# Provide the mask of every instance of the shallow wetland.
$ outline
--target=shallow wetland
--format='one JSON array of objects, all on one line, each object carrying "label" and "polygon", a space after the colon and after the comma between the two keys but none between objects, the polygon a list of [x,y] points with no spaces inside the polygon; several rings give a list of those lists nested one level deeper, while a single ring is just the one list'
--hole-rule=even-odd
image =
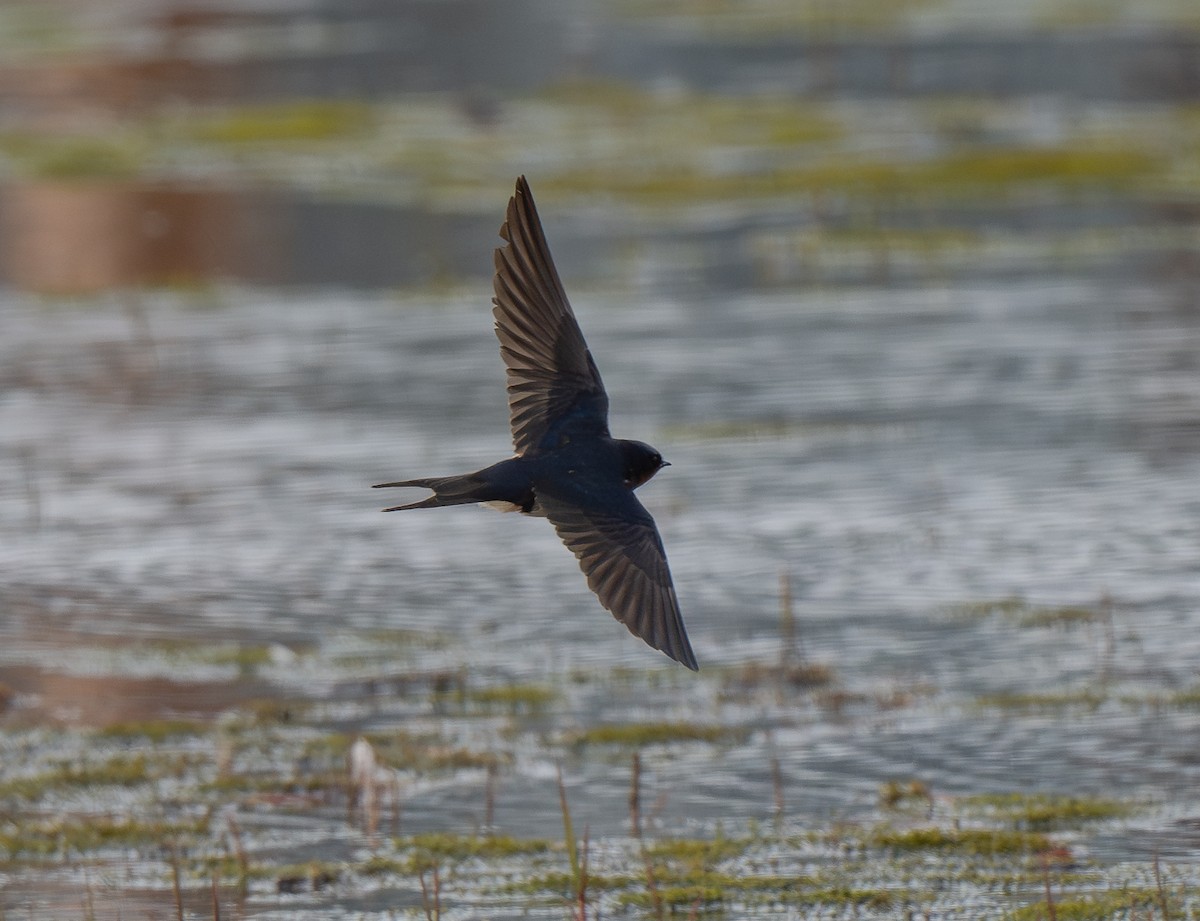
[{"label": "shallow wetland", "polygon": [[[1192,4],[1150,3],[1132,25],[1107,4],[1052,3],[973,12],[971,29],[936,25],[963,4],[761,4],[760,33],[733,26],[720,5],[636,1],[589,22],[591,48],[547,75],[531,58],[482,97],[441,85],[434,63],[403,72],[420,90],[361,93],[269,92],[271,73],[353,76],[368,60],[410,62],[343,23],[253,33],[300,44],[274,61],[244,63],[245,97],[183,98],[64,136],[0,111],[0,211],[5,288],[0,293],[0,918],[516,918],[1200,919],[1200,199]],[[529,173],[566,285],[610,393],[615,433],[652,442],[672,464],[639,494],[658,520],[701,671],[693,675],[637,641],[601,609],[547,522],[471,508],[384,515],[372,482],[472,469],[500,458],[510,445],[487,277],[501,211],[518,172]],[[67,258],[80,238],[111,244],[93,263]],[[135,260],[123,234],[159,241]],[[1027,67],[1007,68],[1016,43]]]}]

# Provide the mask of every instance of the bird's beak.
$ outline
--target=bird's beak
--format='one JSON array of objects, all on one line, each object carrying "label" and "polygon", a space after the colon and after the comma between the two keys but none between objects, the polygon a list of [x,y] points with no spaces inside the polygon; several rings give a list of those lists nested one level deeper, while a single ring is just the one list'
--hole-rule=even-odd
[{"label": "bird's beak", "polygon": [[671,466],[671,463],[663,459],[660,463],[660,469],[663,468]]}]

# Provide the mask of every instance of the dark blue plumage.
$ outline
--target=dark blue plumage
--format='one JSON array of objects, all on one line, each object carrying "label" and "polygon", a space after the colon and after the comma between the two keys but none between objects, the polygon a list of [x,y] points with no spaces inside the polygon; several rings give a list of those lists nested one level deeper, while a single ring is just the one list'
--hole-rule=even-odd
[{"label": "dark blue plumage", "polygon": [[500,234],[507,244],[495,250],[494,307],[495,328],[505,365],[515,456],[471,474],[392,481],[379,487],[421,487],[434,491],[427,499],[386,509],[392,511],[483,502],[549,519],[578,560],[589,584],[604,606],[635,635],[692,670],[698,667],[683,624],[664,549],[653,520],[632,492],[668,465],[656,450],[642,442],[613,439],[608,431],[608,397],[554,267],[527,181],[519,178]]}]

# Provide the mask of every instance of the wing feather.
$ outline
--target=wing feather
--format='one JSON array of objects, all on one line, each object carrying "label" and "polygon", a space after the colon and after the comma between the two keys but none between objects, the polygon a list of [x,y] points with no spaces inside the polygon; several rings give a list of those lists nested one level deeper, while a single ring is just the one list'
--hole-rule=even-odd
[{"label": "wing feather", "polygon": [[636,636],[690,669],[698,668],[683,622],[662,542],[651,516],[630,491],[624,500],[602,509],[584,509],[569,501],[539,494],[539,502],[564,543],[574,552],[591,588],[605,607]]},{"label": "wing feather", "polygon": [[496,249],[493,305],[496,332],[506,368],[510,421],[515,449],[519,455],[552,448],[560,435],[575,433],[607,434],[608,399],[598,372],[557,274],[527,181],[519,177],[500,234],[507,244]]}]

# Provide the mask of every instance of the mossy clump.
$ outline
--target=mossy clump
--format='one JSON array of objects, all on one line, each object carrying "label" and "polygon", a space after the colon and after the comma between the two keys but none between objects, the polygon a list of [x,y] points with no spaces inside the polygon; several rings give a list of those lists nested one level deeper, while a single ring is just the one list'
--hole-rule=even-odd
[{"label": "mossy clump", "polygon": [[264,644],[237,644],[226,646],[220,646],[200,653],[201,660],[217,666],[234,666],[241,677],[253,677],[259,669],[271,663],[273,655],[271,646]]},{"label": "mossy clump", "polygon": [[28,800],[36,800],[55,790],[108,786],[131,787],[148,782],[158,776],[158,771],[145,754],[139,753],[132,755],[116,755],[99,762],[82,761],[76,762],[62,762],[47,771],[25,777],[12,778],[0,784],[0,798],[11,797]]},{"label": "mossy clump", "polygon": [[408,854],[408,869],[418,871],[447,863],[458,862],[470,859],[492,860],[539,854],[550,850],[551,842],[541,839],[522,839],[501,835],[490,836],[464,835],[447,832],[431,832],[394,839],[397,849]]},{"label": "mossy clump", "polygon": [[1103,621],[1108,617],[1106,606],[1073,605],[1043,606],[1034,605],[1019,597],[1013,596],[999,599],[965,603],[952,607],[951,611],[960,616],[974,619],[999,614],[1012,618],[1022,627],[1036,628],[1061,626],[1066,627]]},{"label": "mossy clump", "polygon": [[197,140],[214,143],[243,145],[267,143],[312,142],[344,138],[362,134],[372,128],[376,121],[372,108],[368,104],[352,101],[326,100],[300,100],[280,104],[244,106],[193,119],[190,132]]},{"label": "mossy clump", "polygon": [[657,881],[653,888],[646,887],[623,893],[617,899],[619,905],[643,908],[655,908],[661,905],[671,910],[673,915],[676,910],[687,911],[724,902],[734,891],[725,884],[731,882],[731,878],[723,874],[703,874],[686,882],[670,884]]},{"label": "mossy clump", "polygon": [[705,870],[682,874],[656,875],[653,887],[647,882],[618,896],[618,904],[651,909],[660,905],[683,912],[697,907],[738,904],[838,905],[853,908],[885,909],[893,903],[895,895],[885,890],[835,885],[827,886],[812,878],[796,875],[762,875]]},{"label": "mossy clump", "polygon": [[146,821],[124,816],[102,815],[73,815],[37,822],[24,822],[19,826],[0,826],[0,851],[6,852],[10,860],[33,860],[77,854],[86,854],[112,847],[138,847],[157,846],[169,841],[194,838],[207,833],[207,819],[190,822]]},{"label": "mossy clump", "polygon": [[952,851],[973,856],[990,857],[1030,854],[1046,851],[1054,846],[1052,840],[1040,832],[996,829],[947,829],[935,826],[899,830],[887,828],[880,829],[870,836],[869,843],[878,848],[896,851]]},{"label": "mossy clump", "polygon": [[1107,696],[1102,690],[1089,688],[1052,692],[1017,692],[1005,691],[979,696],[976,700],[977,705],[984,708],[1018,712],[1059,711],[1077,708],[1096,710],[1107,700]]},{"label": "mossy clump", "polygon": [[756,173],[718,174],[694,167],[683,166],[670,170],[619,173],[607,168],[587,167],[544,180],[540,186],[548,191],[617,195],[648,203],[687,202],[769,197],[842,195],[868,201],[945,201],[1003,199],[1025,188],[1047,188],[1069,194],[1085,188],[1120,189],[1155,176],[1162,170],[1155,160],[1135,150],[1066,147],[970,151],[914,163],[843,157],[818,163],[781,167]]},{"label": "mossy clump", "polygon": [[465,697],[467,703],[486,712],[500,710],[512,713],[537,713],[545,710],[558,699],[558,694],[554,689],[539,685],[514,684],[466,690]]},{"label": "mossy clump", "polygon": [[1200,709],[1200,685],[1174,692],[1167,699],[1168,705],[1174,707],[1184,709]]},{"label": "mossy clump", "polygon": [[102,728],[97,734],[102,738],[126,741],[143,740],[158,744],[170,739],[201,735],[209,728],[200,721],[176,719],[153,719],[149,720],[116,723]]},{"label": "mossy clump", "polygon": [[1180,917],[1163,910],[1161,894],[1153,890],[1142,888],[1123,888],[1076,895],[1072,897],[1054,898],[1052,911],[1044,900],[1019,908],[1007,915],[1006,921],[1045,921],[1048,917],[1060,921],[1108,921],[1113,918],[1162,917]]},{"label": "mossy clump", "polygon": [[897,810],[915,806],[925,809],[931,809],[933,804],[933,796],[927,784],[916,778],[907,781],[889,780],[880,787],[880,802],[885,808]]},{"label": "mossy clump", "polygon": [[122,139],[103,138],[88,136],[64,137],[17,136],[9,135],[0,140],[0,148],[12,157],[20,171],[35,179],[61,181],[85,181],[92,180],[121,181],[135,179],[142,172],[143,156],[136,146]]},{"label": "mossy clump", "polygon": [[473,857],[498,858],[543,853],[551,848],[550,842],[544,839],[524,839],[503,835],[462,835],[451,833],[428,833],[397,839],[397,846],[414,848],[435,855],[458,859]]},{"label": "mossy clump", "polygon": [[953,605],[949,608],[950,614],[967,619],[982,619],[997,613],[1007,615],[1017,614],[1029,610],[1029,603],[1019,596],[1009,596],[1003,598],[964,602]]},{"label": "mossy clump", "polygon": [[277,893],[285,893],[309,890],[314,892],[322,890],[338,880],[341,876],[342,866],[330,862],[313,860],[306,863],[271,868],[264,875],[275,880]]},{"label": "mossy clump", "polygon": [[980,795],[967,797],[959,804],[966,811],[981,811],[1010,823],[1014,828],[1042,831],[1074,828],[1084,823],[1119,818],[1129,815],[1133,810],[1133,805],[1111,799],[1033,794],[1012,793]]},{"label": "mossy clump", "polygon": [[569,741],[575,746],[598,745],[613,745],[634,748],[640,748],[648,745],[698,741],[712,744],[733,738],[741,734],[743,730],[723,726],[677,722],[639,723],[597,726],[580,731],[571,736]]},{"label": "mossy clump", "polygon": [[374,854],[355,867],[358,873],[367,876],[409,875],[411,868],[411,862],[379,854]]},{"label": "mossy clump", "polygon": [[1106,617],[1103,611],[1085,606],[1073,605],[1065,605],[1054,607],[1033,607],[1022,613],[1019,622],[1022,627],[1068,627],[1101,621]]},{"label": "mossy clump", "polygon": [[644,854],[648,860],[663,862],[677,862],[693,866],[710,866],[743,853],[752,842],[750,838],[727,838],[722,836],[711,839],[692,838],[666,839],[657,840],[645,847]]},{"label": "mossy clump", "polygon": [[[572,893],[576,892],[577,882],[570,871],[553,871],[540,874],[532,874],[522,879],[505,884],[501,891],[513,894],[527,894],[550,893],[570,898]],[[645,883],[644,877],[627,874],[605,874],[588,872],[587,889],[589,893],[618,891]]]}]

